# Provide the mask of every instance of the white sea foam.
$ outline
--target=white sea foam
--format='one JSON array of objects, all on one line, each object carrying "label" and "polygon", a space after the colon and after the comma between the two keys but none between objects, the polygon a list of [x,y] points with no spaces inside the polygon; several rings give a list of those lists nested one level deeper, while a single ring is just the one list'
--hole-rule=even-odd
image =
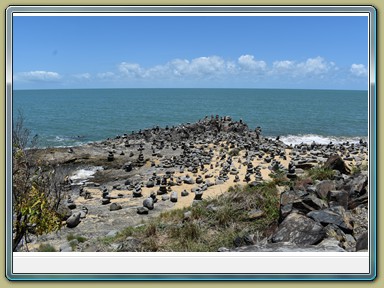
[{"label": "white sea foam", "polygon": [[93,167],[89,167],[80,169],[75,171],[74,174],[69,178],[75,183],[80,183],[85,181],[89,179],[94,177],[94,174],[98,171],[103,170],[103,167],[99,166],[95,166]]},{"label": "white sea foam", "polygon": [[280,139],[282,142],[288,145],[297,145],[302,143],[306,144],[310,144],[314,142],[317,144],[321,144],[325,145],[330,143],[331,142],[334,144],[339,144],[347,142],[352,143],[359,143],[360,139],[364,140],[362,141],[367,141],[367,137],[346,137],[340,136],[342,137],[330,136],[324,136],[312,134],[307,134],[303,135],[293,135],[281,136]]}]

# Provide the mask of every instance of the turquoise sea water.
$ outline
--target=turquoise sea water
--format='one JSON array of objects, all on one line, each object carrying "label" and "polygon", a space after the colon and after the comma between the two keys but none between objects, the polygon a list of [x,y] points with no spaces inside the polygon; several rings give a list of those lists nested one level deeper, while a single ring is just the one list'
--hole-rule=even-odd
[{"label": "turquoise sea water", "polygon": [[243,119],[251,129],[260,126],[264,136],[280,136],[284,142],[291,143],[310,142],[314,140],[318,142],[341,141],[347,140],[356,141],[360,138],[368,138],[368,91],[268,89],[63,89],[61,90],[13,90],[13,116],[15,120],[18,110],[22,110],[25,118],[25,125],[35,134],[39,135],[39,145],[43,147],[52,146],[68,146],[101,140],[141,129],[151,128],[157,125],[162,127],[197,121],[208,115],[230,115],[235,120]]}]

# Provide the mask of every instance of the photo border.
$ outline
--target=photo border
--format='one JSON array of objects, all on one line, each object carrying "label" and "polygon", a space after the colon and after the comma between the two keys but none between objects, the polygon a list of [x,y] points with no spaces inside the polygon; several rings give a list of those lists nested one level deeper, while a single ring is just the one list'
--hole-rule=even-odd
[{"label": "photo border", "polygon": [[[6,30],[6,114],[6,151],[11,151],[12,103],[12,61],[10,53],[12,49],[9,28],[13,13],[52,12],[57,12],[57,9],[66,13],[77,12],[82,9],[87,10],[82,12],[104,12],[109,9],[113,10],[117,8],[126,12],[142,13],[149,12],[153,13],[166,12],[190,13],[207,12],[229,13],[270,12],[270,9],[278,9],[270,13],[286,12],[309,13],[306,9],[321,9],[312,13],[324,13],[369,12],[370,16],[369,87],[369,129],[370,133],[369,140],[369,165],[370,169],[369,180],[370,247],[371,271],[368,276],[364,276],[339,275],[335,276],[327,274],[330,278],[322,277],[316,278],[302,274],[291,274],[287,275],[275,274],[256,274],[256,278],[254,274],[217,274],[196,274],[181,274],[184,276],[173,274],[138,274],[127,278],[127,274],[115,278],[109,274],[89,277],[85,274],[79,275],[73,275],[72,279],[67,276],[49,274],[29,275],[16,275],[8,269],[12,263],[12,251],[9,251],[12,234],[11,215],[6,214],[6,269],[6,275],[9,280],[163,280],[195,280],[199,281],[214,280],[354,280],[373,280],[376,276],[377,230],[377,202],[376,177],[377,165],[376,161],[377,125],[376,121],[377,117],[376,75],[377,68],[376,63],[376,43],[377,39],[376,28],[376,9],[371,6],[257,6],[248,5],[244,6],[177,6],[171,5],[151,6],[49,6],[12,6],[7,9]],[[11,153],[6,153],[7,164],[6,177],[6,189],[7,193],[6,206],[11,205],[11,198],[8,194],[11,190],[12,177],[9,173],[12,161]],[[369,9],[364,11],[356,11],[356,9]]]}]

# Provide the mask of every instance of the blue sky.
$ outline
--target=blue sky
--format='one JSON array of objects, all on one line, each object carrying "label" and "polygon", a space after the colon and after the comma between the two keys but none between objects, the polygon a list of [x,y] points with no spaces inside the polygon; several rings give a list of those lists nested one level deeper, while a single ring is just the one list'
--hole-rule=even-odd
[{"label": "blue sky", "polygon": [[15,16],[13,20],[13,79],[14,89],[85,88],[217,88],[272,88],[337,89],[366,90],[368,81],[367,75],[368,55],[368,17],[344,16],[295,16],[220,17],[208,16],[188,17],[184,16],[104,17],[67,16],[63,17]]}]

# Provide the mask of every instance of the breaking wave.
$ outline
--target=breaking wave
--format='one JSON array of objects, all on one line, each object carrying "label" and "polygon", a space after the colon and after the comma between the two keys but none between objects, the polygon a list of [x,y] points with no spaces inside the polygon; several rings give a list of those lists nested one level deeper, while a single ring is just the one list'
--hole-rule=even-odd
[{"label": "breaking wave", "polygon": [[305,144],[310,144],[314,142],[317,144],[321,144],[325,145],[330,143],[331,142],[335,144],[340,144],[348,142],[351,143],[359,143],[360,139],[361,139],[366,142],[368,137],[364,136],[365,137],[358,137],[328,136],[324,136],[312,134],[306,134],[304,135],[293,135],[281,136],[280,139],[282,142],[288,145],[297,145],[302,143]]}]

